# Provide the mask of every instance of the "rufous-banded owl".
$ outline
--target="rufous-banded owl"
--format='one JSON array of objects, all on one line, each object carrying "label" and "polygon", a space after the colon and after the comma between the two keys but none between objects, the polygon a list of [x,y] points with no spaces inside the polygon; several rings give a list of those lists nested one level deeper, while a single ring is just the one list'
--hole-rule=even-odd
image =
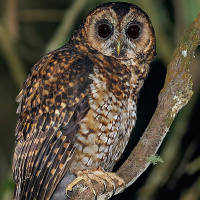
[{"label": "rufous-banded owl", "polygon": [[131,132],[135,125],[137,102],[140,90],[149,71],[149,65],[155,57],[155,36],[153,27],[147,14],[137,6],[123,2],[110,2],[99,6],[89,13],[87,17],[75,32],[70,40],[66,45],[47,54],[40,61],[34,65],[19,94],[16,99],[19,104],[17,111],[19,117],[16,129],[16,140],[13,161],[13,178],[16,184],[14,199],[30,200],[67,199],[65,192],[71,191],[80,180],[84,180],[92,187],[90,179],[97,181],[102,180],[110,181],[116,179],[123,184],[123,180],[111,171],[123,152],[128,142]]}]

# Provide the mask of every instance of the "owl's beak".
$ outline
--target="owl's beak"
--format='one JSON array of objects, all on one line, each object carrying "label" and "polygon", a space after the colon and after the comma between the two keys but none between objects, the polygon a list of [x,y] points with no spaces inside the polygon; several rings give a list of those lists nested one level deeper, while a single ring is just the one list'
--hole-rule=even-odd
[{"label": "owl's beak", "polygon": [[119,57],[122,47],[122,43],[119,41],[117,41],[116,44],[116,50]]}]

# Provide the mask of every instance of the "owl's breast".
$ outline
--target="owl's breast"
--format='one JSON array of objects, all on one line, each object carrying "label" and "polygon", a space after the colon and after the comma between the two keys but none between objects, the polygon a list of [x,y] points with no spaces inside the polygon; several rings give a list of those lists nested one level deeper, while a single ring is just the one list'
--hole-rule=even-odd
[{"label": "owl's breast", "polygon": [[[111,75],[110,79],[103,73],[96,69],[94,74],[91,74],[90,77],[94,82],[90,85],[91,92],[89,95],[89,103],[90,109],[86,116],[80,123],[80,128],[79,132],[77,136],[77,153],[74,160],[72,164],[72,168],[77,170],[81,169],[90,168],[96,168],[100,166],[106,170],[111,171],[115,163],[120,157],[124,150],[130,137],[131,131],[135,123],[136,117],[136,104],[133,99],[130,95],[130,84],[125,81],[124,77],[117,76]],[[128,73],[126,76],[128,77]]]}]

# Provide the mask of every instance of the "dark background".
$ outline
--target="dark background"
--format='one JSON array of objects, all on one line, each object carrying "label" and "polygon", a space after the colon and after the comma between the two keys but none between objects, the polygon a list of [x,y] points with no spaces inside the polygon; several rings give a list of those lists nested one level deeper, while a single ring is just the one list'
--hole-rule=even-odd
[{"label": "dark background", "polygon": [[[17,118],[16,112],[17,104],[15,98],[22,86],[22,82],[30,71],[31,67],[46,53],[67,43],[73,32],[78,26],[87,14],[98,5],[109,1],[101,0],[12,0],[1,0],[0,3],[0,199],[4,200],[8,200],[12,199],[14,184],[12,181],[11,166],[14,144],[14,135]],[[121,194],[112,199],[143,200],[163,200],[167,199],[176,200],[200,200],[200,97],[199,93],[200,85],[200,50],[198,49],[195,54],[195,58],[191,66],[191,71],[193,75],[194,88],[194,94],[188,105],[183,108],[176,118],[158,153],[164,161],[164,163],[160,163],[155,166],[150,166],[139,178],[136,182]],[[173,51],[178,44],[185,29],[192,23],[196,16],[200,11],[200,0],[128,0],[126,1],[140,6],[150,17],[155,29],[157,41],[157,59],[152,63],[150,73],[141,92],[138,108],[138,119],[129,144],[122,158],[115,168],[115,171],[127,157],[138,141],[149,122],[155,110],[159,91],[162,89],[165,80],[166,68],[172,55]]]}]

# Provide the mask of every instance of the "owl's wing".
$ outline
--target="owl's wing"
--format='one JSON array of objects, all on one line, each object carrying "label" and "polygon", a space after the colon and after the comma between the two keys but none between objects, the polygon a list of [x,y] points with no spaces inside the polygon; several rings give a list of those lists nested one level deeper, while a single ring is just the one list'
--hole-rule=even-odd
[{"label": "owl's wing", "polygon": [[64,48],[55,51],[47,55],[33,67],[31,72],[24,84],[24,88],[20,93],[16,99],[19,104],[18,110],[19,118],[16,130],[16,143],[13,161],[13,178],[16,182],[15,195],[15,199],[49,199],[55,188],[69,168],[71,162],[76,149],[76,134],[79,129],[79,123],[87,113],[89,109],[88,100],[89,85],[91,82],[89,74],[93,73],[93,63],[86,57],[80,55],[72,49]]}]

